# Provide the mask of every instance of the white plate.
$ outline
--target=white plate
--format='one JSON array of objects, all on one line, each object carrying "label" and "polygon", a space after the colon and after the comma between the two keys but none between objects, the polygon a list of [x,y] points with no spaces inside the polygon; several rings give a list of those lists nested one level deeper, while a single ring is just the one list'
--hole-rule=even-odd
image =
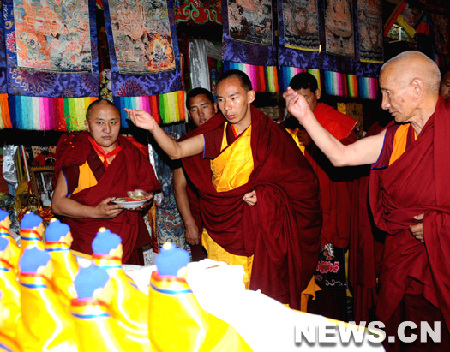
[{"label": "white plate", "polygon": [[136,208],[141,206],[147,202],[148,200],[149,199],[140,200],[136,200],[130,201],[124,200],[127,198],[119,198],[110,202],[118,205],[122,205],[125,209]]}]

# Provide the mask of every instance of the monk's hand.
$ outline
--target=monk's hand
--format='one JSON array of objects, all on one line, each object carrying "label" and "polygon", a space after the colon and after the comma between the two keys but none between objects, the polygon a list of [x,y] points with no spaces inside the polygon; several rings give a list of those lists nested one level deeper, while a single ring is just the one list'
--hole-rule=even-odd
[{"label": "monk's hand", "polygon": [[243,201],[250,206],[254,206],[256,204],[257,200],[256,194],[255,190],[254,190],[250,192],[245,194],[243,197]]},{"label": "monk's hand", "polygon": [[95,208],[95,218],[105,218],[109,219],[117,217],[123,210],[123,206],[109,203],[116,198],[112,197],[109,197],[100,202]]},{"label": "monk's hand", "polygon": [[[423,223],[424,222],[422,222],[415,225],[411,225],[410,228],[410,230],[413,236],[417,238],[416,239],[422,242],[424,242]],[[415,220],[423,220],[424,215],[423,213],[414,217]]]},{"label": "monk's hand", "polygon": [[300,95],[289,86],[283,96],[286,102],[286,107],[289,112],[299,121],[299,123],[303,125],[304,120],[314,115],[310,109],[309,105],[304,97]]},{"label": "monk's hand", "polygon": [[153,132],[153,129],[156,123],[155,119],[147,112],[143,110],[134,110],[125,108],[124,110],[126,111],[128,116],[135,126],[145,129],[146,129],[150,132]]},{"label": "monk's hand", "polygon": [[194,221],[193,223],[188,223],[190,224],[185,223],[185,237],[187,242],[191,245],[195,245],[200,243],[200,233],[198,228]]}]

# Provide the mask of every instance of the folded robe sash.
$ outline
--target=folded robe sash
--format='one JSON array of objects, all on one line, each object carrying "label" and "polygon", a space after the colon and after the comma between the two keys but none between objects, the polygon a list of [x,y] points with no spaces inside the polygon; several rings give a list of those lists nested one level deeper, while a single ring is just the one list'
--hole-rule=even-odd
[{"label": "folded robe sash", "polygon": [[[448,253],[450,253],[450,188],[448,184],[450,145],[447,140],[450,133],[450,101],[439,98],[435,112],[429,119],[415,141],[413,131],[411,126],[404,153],[389,165],[389,161],[392,154],[395,134],[399,126],[392,123],[388,128],[382,152],[378,160],[372,168],[370,179],[369,198],[376,225],[391,235],[386,238],[380,277],[381,287],[376,313],[378,317],[385,321],[389,318],[405,294],[422,294],[428,301],[441,310],[448,328],[450,328],[450,261]],[[416,239],[409,231],[409,226],[419,223],[414,217],[424,212],[424,243]]]},{"label": "folded robe sash", "polygon": [[[183,165],[189,177],[199,192],[202,221],[210,236],[229,253],[245,256],[255,255],[250,284],[250,289],[260,289],[264,293],[281,302],[288,303],[292,308],[299,309],[301,292],[307,285],[313,273],[318,258],[321,217],[317,180],[309,164],[288,134],[257,109],[251,106],[251,135],[250,142],[254,163],[254,168],[247,183],[230,191],[217,193],[212,182],[212,174],[209,159],[204,159],[201,154],[193,157],[183,159]],[[224,130],[225,120],[222,115],[218,114],[183,138],[218,129]],[[252,207],[242,201],[243,195],[253,190],[257,193],[257,205]]]}]

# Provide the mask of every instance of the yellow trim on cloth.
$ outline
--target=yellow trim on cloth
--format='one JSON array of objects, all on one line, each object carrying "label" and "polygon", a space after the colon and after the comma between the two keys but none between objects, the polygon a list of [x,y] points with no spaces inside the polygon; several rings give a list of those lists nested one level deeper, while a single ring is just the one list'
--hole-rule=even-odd
[{"label": "yellow trim on cloth", "polygon": [[[72,194],[76,194],[84,189],[96,186],[98,182],[93,173],[90,167],[87,162],[80,166],[80,172],[79,176],[78,185],[77,187]],[[104,158],[100,156],[99,157],[103,164]],[[108,160],[108,165],[112,162]]]},{"label": "yellow trim on cloth", "polygon": [[[409,128],[411,124],[408,124],[410,123],[399,126],[399,127],[395,133],[393,143],[393,149],[389,162],[389,166],[393,163],[405,152]],[[415,139],[417,139],[417,136],[415,132]]]},{"label": "yellow trim on cloth", "polygon": [[300,144],[300,142],[298,138],[298,134],[297,134],[299,130],[298,128],[292,129],[287,128],[285,129],[288,133],[294,140],[298,147],[302,153],[303,154],[304,154],[305,148],[305,146]]},{"label": "yellow trim on cloth", "polygon": [[251,130],[251,125],[244,131],[240,137],[229,146],[227,144],[226,133],[225,133],[228,122],[225,126],[221,148],[221,152],[219,156],[211,161],[212,179],[213,184],[217,192],[225,192],[241,186],[248,182],[250,175],[254,168],[254,164],[252,152],[250,144]]},{"label": "yellow trim on cloth", "polygon": [[[251,126],[246,129],[238,139],[228,146],[225,133],[227,124],[226,122],[221,148],[221,154],[216,158],[211,160],[212,180],[214,186],[218,192],[225,192],[241,186],[248,182],[250,175],[254,168],[254,162],[250,144]],[[202,244],[207,251],[209,259],[218,261],[222,261],[230,265],[242,265],[245,273],[243,279],[246,288],[249,288],[250,279],[253,261],[253,256],[240,256],[229,253],[210,237],[204,228],[202,235]]]},{"label": "yellow trim on cloth", "polygon": [[321,289],[315,282],[315,278],[313,275],[307,287],[302,291],[301,298],[301,304],[300,311],[305,312],[307,312],[308,303],[310,298],[311,296],[313,301],[314,299],[315,301],[315,294],[316,292],[321,290]]}]

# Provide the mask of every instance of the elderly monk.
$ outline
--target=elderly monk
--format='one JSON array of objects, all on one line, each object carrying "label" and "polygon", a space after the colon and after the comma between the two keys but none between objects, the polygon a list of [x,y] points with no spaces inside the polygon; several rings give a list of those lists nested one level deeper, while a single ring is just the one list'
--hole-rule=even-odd
[{"label": "elderly monk", "polygon": [[312,276],[319,252],[319,239],[321,220],[317,181],[309,164],[287,133],[276,125],[273,121],[251,105],[255,98],[249,77],[240,70],[229,70],[220,78],[217,87],[218,104],[222,114],[217,114],[178,143],[165,135],[150,115],[142,111],[128,110],[129,116],[137,126],[148,129],[165,152],[173,159],[183,158],[184,169],[199,192],[201,217],[207,232],[202,239],[207,248],[209,258],[225,260],[229,264],[242,264],[247,273],[244,281],[249,280],[250,289],[261,289],[262,293],[298,309],[300,305],[300,295]]},{"label": "elderly monk", "polygon": [[[380,291],[376,314],[385,324],[387,335],[396,335],[398,324],[402,321],[414,321],[420,331],[420,321],[428,321],[433,328],[435,320],[442,323],[442,344],[421,344],[419,339],[414,343],[406,346],[429,351],[434,349],[447,350],[442,346],[449,346],[450,308],[450,294],[449,290],[450,274],[449,252],[450,248],[450,189],[448,185],[450,145],[447,140],[450,133],[450,105],[439,94],[440,72],[436,64],[421,52],[404,52],[384,63],[381,69],[380,84],[382,95],[382,108],[389,111],[395,120],[380,133],[360,140],[345,147],[324,129],[313,116],[305,99],[289,88],[285,94],[288,109],[301,123],[318,146],[335,166],[366,164],[373,164],[370,175],[369,200],[376,225],[390,235],[386,238],[380,277]],[[387,344],[387,349],[398,349],[399,345]],[[421,332],[413,330],[419,337]]]},{"label": "elderly monk", "polygon": [[62,217],[62,221],[69,225],[74,240],[70,249],[86,254],[92,254],[91,242],[101,227],[105,227],[122,237],[124,250],[123,263],[143,264],[143,258],[138,249],[151,240],[139,209],[124,209],[122,205],[114,204],[114,200],[119,197],[126,197],[129,191],[140,189],[147,193],[147,198],[152,199],[152,193],[160,187],[145,151],[134,139],[120,136],[120,113],[115,105],[106,100],[97,100],[88,107],[86,118],[87,131],[63,135],[57,143],[57,158],[54,173],[56,181],[55,191],[52,200],[52,211]]}]

